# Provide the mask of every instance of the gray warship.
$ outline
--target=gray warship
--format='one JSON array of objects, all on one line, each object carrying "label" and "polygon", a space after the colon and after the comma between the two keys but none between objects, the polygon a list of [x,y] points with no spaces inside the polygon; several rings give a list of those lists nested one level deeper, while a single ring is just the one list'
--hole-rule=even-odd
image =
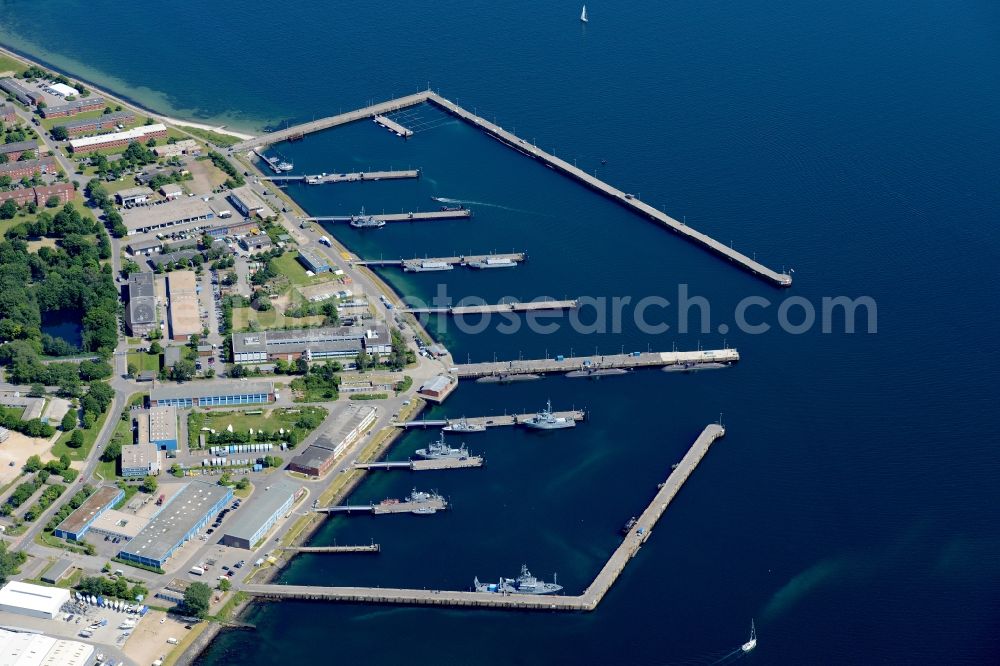
[{"label": "gray warship", "polygon": [[558,429],[571,428],[576,426],[576,422],[572,419],[564,417],[558,417],[554,415],[551,409],[551,400],[546,402],[546,408],[538,414],[523,422],[523,425],[529,428],[539,430],[553,430]]},{"label": "gray warship", "polygon": [[[501,578],[498,583],[481,583],[477,576],[474,580],[474,588],[476,592],[499,594],[528,594],[537,595],[554,594],[564,588],[555,582],[549,583],[539,580],[531,574],[526,565],[522,565],[520,576],[516,579],[506,578]],[[557,579],[554,573],[554,581]]]},{"label": "gray warship", "polygon": [[463,417],[462,419],[455,421],[450,421],[447,425],[442,428],[442,432],[455,433],[472,433],[483,432],[486,430],[486,426],[481,424],[471,424]]},{"label": "gray warship", "polygon": [[428,460],[455,459],[463,460],[469,458],[469,453],[464,443],[458,448],[451,447],[445,441],[443,431],[438,440],[429,444],[427,447],[416,450],[414,455],[418,458]]}]

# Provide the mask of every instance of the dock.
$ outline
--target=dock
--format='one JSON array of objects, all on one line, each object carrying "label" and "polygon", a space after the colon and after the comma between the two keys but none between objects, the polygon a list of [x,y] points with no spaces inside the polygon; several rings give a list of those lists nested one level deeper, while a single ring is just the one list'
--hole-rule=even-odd
[{"label": "dock", "polygon": [[335,546],[290,546],[281,548],[286,552],[305,553],[380,553],[380,544],[373,543],[369,545]]},{"label": "dock", "polygon": [[646,542],[662,515],[716,440],[725,435],[725,430],[721,425],[711,424],[705,428],[657,491],[649,504],[626,534],[595,578],[579,596],[550,595],[498,594],[464,591],[388,588],[299,586],[276,584],[259,584],[243,585],[240,589],[251,596],[261,599],[287,599],[365,603],[441,606],[492,609],[556,610],[563,611],[594,611],[629,562]]},{"label": "dock", "polygon": [[[422,212],[410,212],[394,214],[385,214],[363,215],[385,222],[403,222],[460,219],[472,218],[472,210],[463,208],[459,210],[445,210]],[[300,218],[307,221],[328,222],[350,222],[355,216],[315,216]]]},{"label": "dock", "polygon": [[414,132],[403,126],[393,120],[382,115],[374,115],[373,118],[374,122],[401,137],[407,139],[413,136]]},{"label": "dock", "polygon": [[424,471],[471,468],[478,468],[483,466],[484,460],[482,456],[469,456],[461,459],[422,459],[406,461],[390,461],[370,463],[354,463],[354,469],[377,470],[397,470]]},{"label": "dock", "polygon": [[448,503],[443,497],[435,495],[425,500],[417,502],[413,501],[406,501],[388,500],[377,504],[361,505],[339,505],[314,508],[314,511],[321,513],[336,514],[366,513],[377,515],[411,513],[420,514],[437,512],[448,508]]},{"label": "dock", "polygon": [[321,174],[311,175],[261,176],[260,179],[278,183],[301,182],[312,185],[351,182],[375,182],[383,180],[415,179],[420,177],[420,170],[390,170],[388,171],[379,171]]},{"label": "dock", "polygon": [[[427,419],[392,423],[393,426],[406,429],[417,428],[442,428],[448,425],[466,421],[471,426],[481,425],[488,428],[495,427],[520,425],[537,417],[538,413],[524,413],[508,414],[493,416],[471,417],[459,419],[449,419],[433,420]],[[586,412],[582,410],[554,411],[553,413],[556,418],[563,418],[579,422],[586,419]]]},{"label": "dock", "polygon": [[506,263],[517,265],[527,260],[527,254],[519,251],[511,253],[474,254],[437,257],[359,260],[351,262],[353,266],[392,267],[400,267],[409,272],[425,272],[443,269],[433,268],[442,265],[478,268],[472,264],[484,264],[483,269],[498,267],[497,262]]},{"label": "dock", "polygon": [[402,311],[418,314],[446,314],[456,316],[479,314],[508,313],[518,313],[536,311],[573,309],[577,307],[578,302],[575,298],[571,300],[544,300],[525,302],[504,302],[496,304],[461,306],[427,307],[406,308]]},{"label": "dock", "polygon": [[500,377],[512,375],[554,373],[611,368],[631,369],[649,367],[683,366],[696,367],[700,364],[732,364],[741,359],[737,349],[727,348],[726,349],[673,352],[637,352],[629,354],[619,354],[552,358],[457,364],[450,369],[451,373],[461,379],[465,379],[496,376]]},{"label": "dock", "polygon": [[478,128],[501,143],[560,172],[645,218],[655,222],[696,244],[779,287],[790,287],[793,279],[789,273],[776,271],[678,220],[642,201],[632,194],[614,187],[581,169],[543,150],[430,90],[427,90],[353,111],[295,126],[235,144],[232,150],[246,150],[258,148],[313,132],[422,104],[429,103],[454,116]]}]

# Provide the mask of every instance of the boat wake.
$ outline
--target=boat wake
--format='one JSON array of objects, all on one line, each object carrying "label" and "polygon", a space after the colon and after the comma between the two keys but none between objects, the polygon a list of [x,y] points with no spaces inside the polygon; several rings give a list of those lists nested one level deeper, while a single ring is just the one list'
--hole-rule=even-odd
[{"label": "boat wake", "polygon": [[514,212],[530,215],[539,215],[539,213],[497,204],[485,202],[432,196],[431,199],[441,203],[456,205],[477,206],[494,208]]}]

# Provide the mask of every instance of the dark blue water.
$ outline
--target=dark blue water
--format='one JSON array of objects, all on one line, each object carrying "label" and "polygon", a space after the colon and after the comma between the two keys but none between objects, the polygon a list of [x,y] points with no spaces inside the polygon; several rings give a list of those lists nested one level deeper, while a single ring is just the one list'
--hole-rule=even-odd
[{"label": "dark blue water", "polygon": [[41,322],[41,330],[43,334],[47,334],[55,338],[59,338],[79,349],[82,345],[82,311],[51,311],[43,314]]},{"label": "dark blue water", "polygon": [[[501,334],[495,322],[476,335],[449,328],[440,335],[460,360],[556,353],[737,346],[744,358],[735,369],[689,376],[646,372],[594,382],[556,378],[513,386],[464,385],[436,414],[469,415],[537,407],[550,396],[557,407],[587,406],[593,417],[576,430],[543,438],[508,430],[466,438],[488,457],[487,469],[425,475],[373,475],[354,495],[359,500],[402,495],[416,483],[450,495],[455,510],[432,518],[332,519],[315,543],[382,542],[378,557],[298,558],[282,576],[285,581],[466,588],[473,579],[513,574],[522,562],[573,592],[583,589],[614,547],[620,525],[640,509],[702,427],[723,412],[729,434],[715,447],[597,611],[584,615],[495,613],[282,603],[255,607],[247,614],[257,632],[223,634],[200,663],[265,664],[275,659],[314,662],[327,636],[338,657],[382,664],[705,663],[743,641],[750,616],[758,618],[758,663],[995,663],[1000,650],[1000,553],[996,439],[988,420],[997,405],[995,354],[998,179],[998,11],[994,3],[588,3],[592,22],[583,28],[574,3],[388,3],[325,8],[248,2],[231,14],[225,7],[178,0],[167,23],[152,6],[61,2],[0,5],[0,27],[22,48],[164,111],[251,128],[310,118],[432,85],[447,96],[641,197],[775,268],[794,266],[795,287],[781,293],[457,123],[435,124],[431,108],[416,111],[428,128],[405,143],[365,122],[278,148],[304,171],[421,167],[420,181],[290,189],[307,210],[315,214],[430,208],[432,195],[473,202],[473,220],[397,225],[374,233],[334,230],[352,249],[368,257],[517,249],[530,253],[527,265],[507,271],[385,276],[400,290],[428,300],[443,283],[453,297],[663,296],[676,303],[679,282],[711,303],[710,329],[678,333],[675,311],[663,312],[667,333],[645,334],[627,319],[618,333]],[[871,296],[878,305],[878,333],[745,333],[735,326],[735,305],[749,295],[774,301],[751,317],[775,325],[781,299]],[[155,22],[128,59],[103,44]],[[434,435],[422,432],[406,436],[390,456],[400,459]]]}]

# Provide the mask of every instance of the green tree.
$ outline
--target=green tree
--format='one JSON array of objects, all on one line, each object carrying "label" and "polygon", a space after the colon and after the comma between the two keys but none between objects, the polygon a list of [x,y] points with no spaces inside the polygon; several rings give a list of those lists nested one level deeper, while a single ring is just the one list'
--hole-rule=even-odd
[{"label": "green tree", "polygon": [[231,583],[228,577],[224,577],[219,580],[218,585],[218,589],[223,592],[228,592],[231,588]]},{"label": "green tree", "polygon": [[54,126],[51,131],[52,138],[58,141],[64,141],[68,139],[69,135],[66,126]]},{"label": "green tree", "polygon": [[37,472],[38,470],[42,469],[43,466],[39,456],[37,455],[32,455],[27,459],[23,468],[26,472],[31,473]]},{"label": "green tree", "polygon": [[76,427],[77,423],[77,416],[74,409],[69,409],[63,417],[61,423],[61,429],[64,431],[69,431]]},{"label": "green tree", "polygon": [[78,429],[73,431],[68,441],[67,442],[67,446],[71,448],[78,449],[82,447],[84,443],[84,439],[82,431]]},{"label": "green tree", "polygon": [[139,487],[139,489],[143,492],[151,494],[155,492],[158,486],[156,478],[152,476],[146,476]]},{"label": "green tree", "polygon": [[249,480],[244,477],[238,480],[235,485],[235,488],[241,490],[245,490],[249,488],[250,484]]},{"label": "green tree", "polygon": [[17,573],[20,567],[27,559],[27,555],[21,551],[8,551],[8,546],[6,542],[0,541],[0,585],[5,584],[9,578]]},{"label": "green tree", "polygon": [[193,378],[196,371],[195,361],[188,359],[181,359],[175,363],[170,372],[170,377],[175,381],[187,381]]},{"label": "green tree", "polygon": [[149,346],[149,353],[154,354],[161,354],[163,351],[162,347],[157,340],[154,339]]},{"label": "green tree", "polygon": [[101,460],[105,462],[111,462],[116,460],[121,454],[122,446],[120,439],[114,438],[105,447],[101,455]]},{"label": "green tree", "polygon": [[211,590],[207,584],[200,582],[194,582],[185,590],[184,597],[184,605],[188,612],[200,618],[204,618],[208,612],[211,596]]},{"label": "green tree", "polygon": [[7,199],[0,207],[0,219],[12,219],[16,216],[18,209],[16,202],[12,199]]}]

